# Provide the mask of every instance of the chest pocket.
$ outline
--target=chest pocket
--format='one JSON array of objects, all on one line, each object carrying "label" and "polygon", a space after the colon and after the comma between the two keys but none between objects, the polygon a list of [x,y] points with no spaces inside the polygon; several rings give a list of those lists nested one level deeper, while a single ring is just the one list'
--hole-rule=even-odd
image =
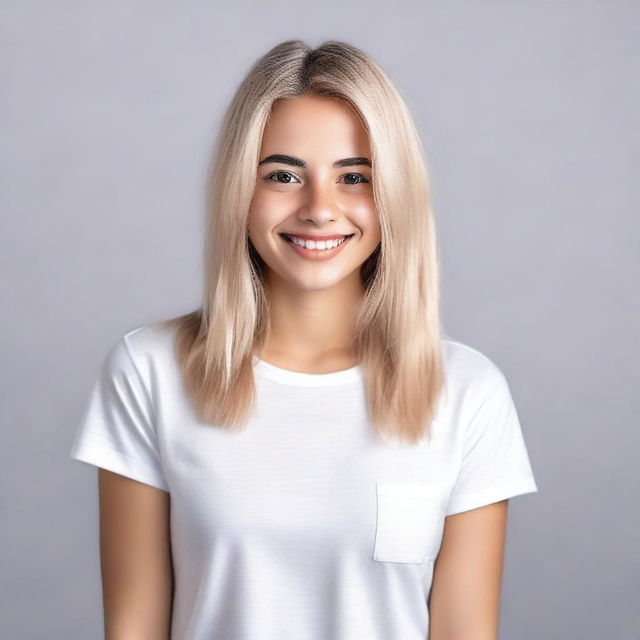
[{"label": "chest pocket", "polygon": [[437,484],[393,481],[381,481],[376,483],[377,507],[376,532],[373,555],[373,560],[381,562],[420,563],[436,557],[439,549],[443,533],[446,502],[445,487]]}]

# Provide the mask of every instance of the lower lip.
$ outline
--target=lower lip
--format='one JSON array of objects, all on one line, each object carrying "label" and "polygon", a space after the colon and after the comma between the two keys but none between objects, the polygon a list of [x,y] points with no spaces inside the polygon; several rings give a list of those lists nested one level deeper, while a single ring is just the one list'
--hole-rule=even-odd
[{"label": "lower lip", "polygon": [[280,236],[283,241],[295,251],[299,255],[310,260],[320,261],[330,259],[339,253],[342,249],[353,237],[353,236],[348,237],[336,247],[322,250],[318,249],[307,249],[287,240],[281,236]]}]

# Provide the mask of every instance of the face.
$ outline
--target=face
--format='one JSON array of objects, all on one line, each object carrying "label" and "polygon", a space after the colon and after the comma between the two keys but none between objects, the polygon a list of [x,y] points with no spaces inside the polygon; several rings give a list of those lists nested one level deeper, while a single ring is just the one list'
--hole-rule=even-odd
[{"label": "face", "polygon": [[283,279],[297,288],[308,290],[328,289],[348,279],[360,279],[359,267],[371,254],[380,242],[380,229],[374,205],[370,148],[367,133],[354,111],[347,104],[331,98],[307,96],[275,102],[263,134],[255,190],[250,209],[248,225],[249,238],[267,266],[267,282]]}]

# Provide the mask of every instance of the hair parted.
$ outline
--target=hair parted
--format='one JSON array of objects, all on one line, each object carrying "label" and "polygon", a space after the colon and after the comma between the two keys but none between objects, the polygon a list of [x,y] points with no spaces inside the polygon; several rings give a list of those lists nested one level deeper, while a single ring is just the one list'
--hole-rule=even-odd
[{"label": "hair parted", "polygon": [[269,302],[263,279],[264,263],[248,238],[247,221],[253,194],[263,131],[275,101],[306,95],[333,97],[349,104],[361,120],[370,138],[374,201],[381,231],[381,243],[359,269],[367,289],[357,313],[355,352],[363,371],[369,417],[379,436],[397,437],[413,444],[428,434],[444,385],[441,345],[439,262],[426,161],[417,130],[403,98],[382,69],[365,52],[345,42],[329,40],[312,49],[300,40],[288,40],[273,47],[251,67],[229,104],[218,133],[207,175],[203,301],[199,309],[164,322],[177,327],[176,352],[186,389],[202,422],[233,429],[243,426],[254,406],[255,392],[252,365],[254,351],[264,345],[269,335]]}]

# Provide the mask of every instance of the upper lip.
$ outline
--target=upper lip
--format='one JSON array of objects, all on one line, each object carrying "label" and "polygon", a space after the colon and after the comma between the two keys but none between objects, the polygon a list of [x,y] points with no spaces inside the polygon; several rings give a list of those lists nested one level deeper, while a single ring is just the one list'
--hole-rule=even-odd
[{"label": "upper lip", "polygon": [[286,235],[298,237],[306,240],[325,241],[337,239],[354,234],[339,234],[321,235],[300,233],[282,232],[286,234]]}]

